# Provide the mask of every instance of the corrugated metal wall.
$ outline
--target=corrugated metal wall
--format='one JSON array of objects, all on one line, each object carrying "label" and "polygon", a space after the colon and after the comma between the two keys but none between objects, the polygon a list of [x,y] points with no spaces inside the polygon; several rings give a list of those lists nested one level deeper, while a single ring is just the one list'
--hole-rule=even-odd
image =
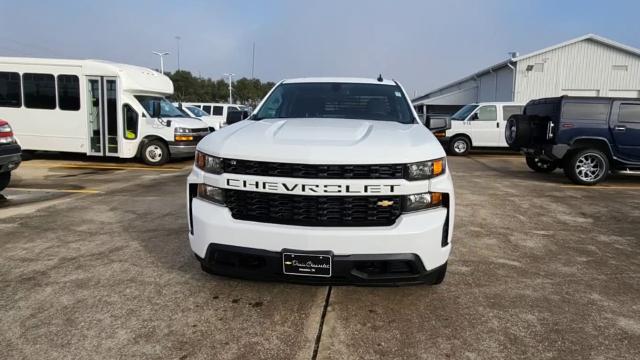
[{"label": "corrugated metal wall", "polygon": [[479,77],[480,88],[478,94],[477,102],[499,102],[503,101],[505,102],[512,101],[513,80],[512,71],[509,67],[505,66],[494,71],[483,75]]},{"label": "corrugated metal wall", "polygon": [[[517,64],[516,101],[525,102],[532,99],[544,97],[559,96],[565,94],[590,96],[594,95],[605,96],[619,96],[623,94],[638,94],[640,89],[640,57],[625,52],[592,40],[586,40],[556,49],[521,60]],[[627,65],[626,71],[620,69],[614,70],[614,65]],[[528,66],[534,67],[530,71],[526,71]]]}]

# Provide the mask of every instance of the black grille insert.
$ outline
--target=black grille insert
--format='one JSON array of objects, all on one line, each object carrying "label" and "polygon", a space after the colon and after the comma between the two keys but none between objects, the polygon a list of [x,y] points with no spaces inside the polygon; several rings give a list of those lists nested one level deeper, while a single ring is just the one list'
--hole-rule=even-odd
[{"label": "black grille insert", "polygon": [[[268,223],[307,226],[388,226],[393,225],[401,213],[401,196],[308,196],[233,190],[225,189],[225,202],[234,219]],[[378,204],[381,200],[384,204]],[[390,200],[393,204],[387,204]]]},{"label": "black grille insert", "polygon": [[247,160],[223,159],[224,172],[237,174],[261,176],[301,178],[326,179],[403,179],[403,164],[344,165],[321,165],[266,162]]}]

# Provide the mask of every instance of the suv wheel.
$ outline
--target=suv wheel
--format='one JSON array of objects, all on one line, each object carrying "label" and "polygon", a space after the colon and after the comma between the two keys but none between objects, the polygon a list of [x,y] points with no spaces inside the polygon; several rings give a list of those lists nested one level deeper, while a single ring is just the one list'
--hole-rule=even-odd
[{"label": "suv wheel", "polygon": [[567,177],[573,182],[580,185],[594,185],[602,181],[608,176],[609,170],[609,161],[607,155],[602,152],[602,151],[594,149],[584,149],[576,152],[570,155],[564,167],[564,170]]},{"label": "suv wheel", "polygon": [[157,140],[153,140],[145,143],[141,150],[141,157],[145,164],[153,166],[157,166],[165,164],[169,158],[169,150],[167,146],[164,142]]},{"label": "suv wheel", "polygon": [[4,190],[9,184],[11,177],[11,173],[9,172],[3,172],[5,173],[0,173],[0,191]]},{"label": "suv wheel", "polygon": [[471,144],[469,140],[465,137],[457,137],[452,139],[449,145],[449,149],[452,154],[456,156],[462,156],[466,155],[469,151],[471,147]]},{"label": "suv wheel", "polygon": [[554,171],[558,167],[557,162],[553,161],[546,160],[536,156],[526,156],[526,163],[528,167],[536,172],[545,173],[549,173]]}]

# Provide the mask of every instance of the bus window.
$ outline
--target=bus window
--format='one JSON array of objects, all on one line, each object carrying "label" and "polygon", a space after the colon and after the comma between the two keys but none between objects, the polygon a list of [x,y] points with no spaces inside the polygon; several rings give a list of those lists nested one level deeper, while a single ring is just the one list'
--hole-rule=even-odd
[{"label": "bus window", "polygon": [[58,103],[60,110],[65,110],[76,111],[80,109],[80,99],[79,80],[78,76],[72,75],[57,75]]},{"label": "bus window", "polygon": [[21,91],[20,74],[13,72],[0,72],[0,107],[21,107]]},{"label": "bus window", "polygon": [[203,105],[202,110],[206,112],[206,113],[210,115],[212,110],[212,107],[209,105]]},{"label": "bus window", "polygon": [[23,73],[24,103],[27,108],[40,109],[56,109],[55,83],[55,77],[50,74],[28,73]]},{"label": "bus window", "polygon": [[132,140],[137,138],[138,132],[138,113],[128,104],[123,104],[124,134],[124,138],[128,140]]},{"label": "bus window", "polygon": [[223,106],[214,106],[212,111],[211,115],[222,116],[223,114]]}]

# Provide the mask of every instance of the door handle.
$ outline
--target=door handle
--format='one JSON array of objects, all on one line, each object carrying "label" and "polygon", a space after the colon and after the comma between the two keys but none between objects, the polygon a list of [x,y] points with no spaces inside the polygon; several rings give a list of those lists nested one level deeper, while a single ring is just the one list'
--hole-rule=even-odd
[{"label": "door handle", "polygon": [[496,124],[496,128],[500,128],[500,124],[498,121]]},{"label": "door handle", "polygon": [[614,129],[615,131],[619,131],[622,132],[626,131],[626,126],[615,126]]}]

